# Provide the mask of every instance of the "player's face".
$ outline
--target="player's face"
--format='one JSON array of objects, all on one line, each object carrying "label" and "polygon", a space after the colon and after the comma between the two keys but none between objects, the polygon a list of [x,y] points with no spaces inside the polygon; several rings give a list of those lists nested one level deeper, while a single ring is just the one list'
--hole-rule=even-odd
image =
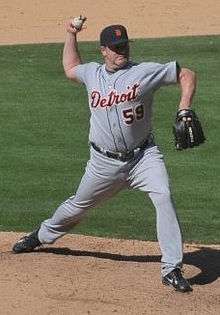
[{"label": "player's face", "polygon": [[117,70],[123,67],[128,62],[129,58],[129,45],[128,43],[125,43],[121,44],[107,47],[103,47],[101,48],[102,54],[105,60],[106,65],[109,70]]}]

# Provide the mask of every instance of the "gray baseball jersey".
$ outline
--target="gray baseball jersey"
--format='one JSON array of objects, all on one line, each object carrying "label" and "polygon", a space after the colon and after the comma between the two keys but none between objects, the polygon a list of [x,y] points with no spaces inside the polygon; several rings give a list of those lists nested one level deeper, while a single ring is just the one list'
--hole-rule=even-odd
[{"label": "gray baseball jersey", "polygon": [[151,132],[152,105],[153,99],[153,94],[160,86],[176,83],[177,79],[177,65],[175,61],[164,64],[152,63],[136,63],[130,62],[122,69],[112,74],[106,70],[105,66],[94,62],[79,65],[75,68],[74,73],[78,80],[85,84],[88,92],[89,107],[91,112],[89,140],[99,146],[106,150],[124,152],[135,148],[145,141]]}]

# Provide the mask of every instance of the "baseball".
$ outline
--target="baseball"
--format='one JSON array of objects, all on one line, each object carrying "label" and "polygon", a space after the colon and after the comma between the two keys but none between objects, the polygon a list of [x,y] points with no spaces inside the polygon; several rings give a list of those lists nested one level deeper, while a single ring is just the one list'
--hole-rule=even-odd
[{"label": "baseball", "polygon": [[78,30],[79,30],[81,29],[84,22],[85,22],[86,18],[83,18],[81,15],[78,17],[73,18],[72,23],[71,23],[73,27],[74,27]]}]

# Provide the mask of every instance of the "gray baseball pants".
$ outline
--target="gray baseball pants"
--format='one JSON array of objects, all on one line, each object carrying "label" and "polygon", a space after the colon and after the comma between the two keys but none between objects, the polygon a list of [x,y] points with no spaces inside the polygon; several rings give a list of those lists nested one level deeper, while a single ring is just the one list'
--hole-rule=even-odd
[{"label": "gray baseball pants", "polygon": [[38,234],[40,242],[49,244],[65,234],[75,225],[80,221],[90,208],[96,207],[101,202],[111,197],[124,188],[132,188],[147,192],[154,205],[156,210],[157,236],[162,255],[161,266],[162,277],[177,267],[181,267],[183,255],[182,240],[181,232],[174,205],[172,201],[169,184],[169,179],[163,159],[163,155],[159,151],[158,147],[154,145],[137,154],[131,161],[125,162],[109,158],[91,148],[90,151],[90,160],[88,161],[85,173],[75,194],[69,198],[58,207],[53,216],[42,223]]}]

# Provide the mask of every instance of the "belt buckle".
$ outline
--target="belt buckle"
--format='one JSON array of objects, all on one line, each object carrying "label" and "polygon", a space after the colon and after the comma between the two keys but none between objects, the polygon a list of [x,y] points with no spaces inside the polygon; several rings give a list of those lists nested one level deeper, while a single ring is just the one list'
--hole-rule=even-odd
[{"label": "belt buckle", "polygon": [[104,153],[104,150],[101,150],[102,153],[108,157],[111,158],[122,161],[124,162],[129,160],[133,158],[134,156],[134,150],[125,152],[126,153],[116,152],[106,151],[106,149]]}]

